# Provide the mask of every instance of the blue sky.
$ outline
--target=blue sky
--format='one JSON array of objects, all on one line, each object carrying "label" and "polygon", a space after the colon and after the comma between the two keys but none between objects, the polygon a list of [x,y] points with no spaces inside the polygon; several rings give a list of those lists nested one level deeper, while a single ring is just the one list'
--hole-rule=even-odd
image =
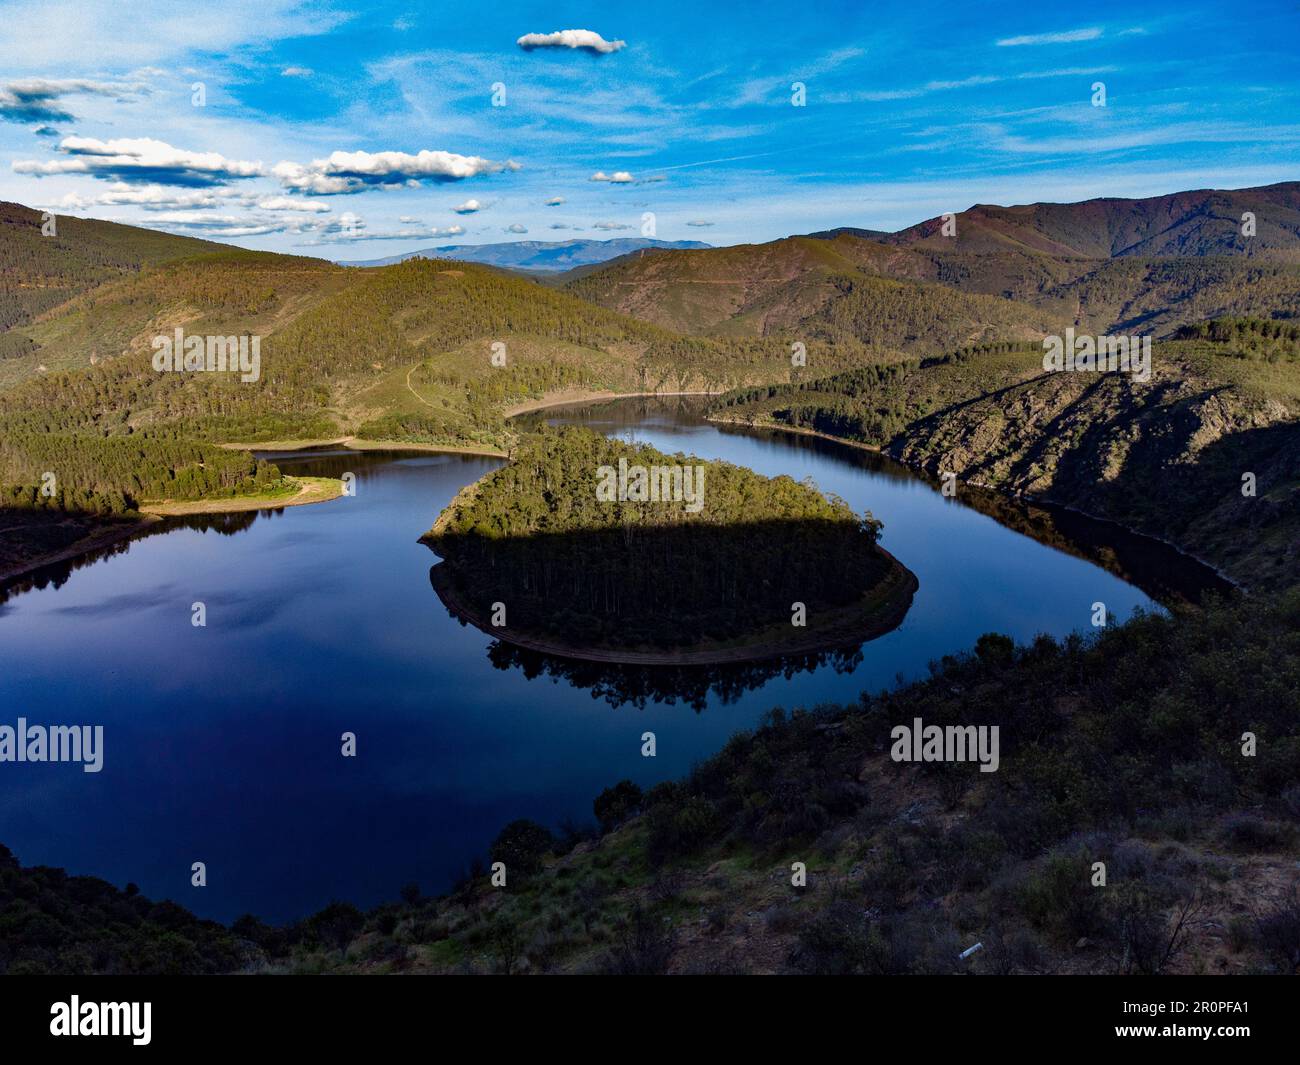
[{"label": "blue sky", "polygon": [[[649,213],[656,237],[733,245],[842,225],[892,229],[969,205],[1129,196],[1300,179],[1300,4],[1194,3],[998,5],[751,2],[730,4],[299,3],[288,0],[224,0],[220,3],[77,0],[0,0],[0,197],[67,214],[114,219],[253,247],[344,259],[373,258],[440,244],[639,236]],[[795,82],[804,85],[804,106],[793,105]]]}]

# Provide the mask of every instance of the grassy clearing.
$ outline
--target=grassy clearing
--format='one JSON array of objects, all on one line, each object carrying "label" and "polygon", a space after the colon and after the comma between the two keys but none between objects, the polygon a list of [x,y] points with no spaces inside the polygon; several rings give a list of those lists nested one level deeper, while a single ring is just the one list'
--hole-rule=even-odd
[{"label": "grassy clearing", "polygon": [[214,513],[226,513],[294,506],[324,502],[340,497],[343,493],[343,482],[337,478],[319,477],[295,477],[285,476],[285,488],[252,495],[227,498],[186,501],[165,500],[146,503],[139,508],[141,513],[164,517]]}]

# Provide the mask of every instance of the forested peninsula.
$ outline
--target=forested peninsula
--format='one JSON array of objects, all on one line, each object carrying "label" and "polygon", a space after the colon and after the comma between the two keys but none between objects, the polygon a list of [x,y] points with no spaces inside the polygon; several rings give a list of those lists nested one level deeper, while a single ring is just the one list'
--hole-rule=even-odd
[{"label": "forested peninsula", "polygon": [[521,443],[510,463],[461,491],[422,540],[444,560],[430,575],[435,588],[453,613],[509,643],[595,661],[690,664],[738,661],[856,644],[898,626],[917,586],[916,578],[878,545],[882,523],[789,477],[766,478],[735,465],[662,452],[576,427],[543,430]]}]

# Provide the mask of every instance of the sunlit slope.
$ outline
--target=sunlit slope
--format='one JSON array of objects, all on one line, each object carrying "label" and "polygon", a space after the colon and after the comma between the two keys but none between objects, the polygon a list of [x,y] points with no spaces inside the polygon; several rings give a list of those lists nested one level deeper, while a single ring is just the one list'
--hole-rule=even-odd
[{"label": "sunlit slope", "polygon": [[218,249],[222,245],[113,223],[59,216],[50,221],[40,212],[12,203],[0,203],[0,384],[13,375],[11,363],[20,359],[26,372],[34,372],[41,345],[23,327],[69,299],[113,279],[132,276],[148,265]]},{"label": "sunlit slope", "polygon": [[[1102,331],[1129,326],[1166,337],[1182,325],[1213,316],[1293,312],[1300,287],[1300,182],[1231,191],[1203,190],[1137,200],[1100,199],[1070,204],[1041,203],[1008,207],[982,205],[890,233],[846,227],[769,243],[699,251],[655,251],[575,272],[566,279],[568,290],[603,305],[685,332],[761,336],[807,333],[922,355],[988,340],[1029,339],[1064,322]],[[954,299],[951,290],[985,299]]]},{"label": "sunlit slope", "polygon": [[[417,260],[375,270],[343,269],[318,260],[229,250],[144,269],[139,275],[108,282],[58,308],[33,326],[48,346],[78,368],[60,372],[53,367],[0,394],[0,428],[8,435],[0,483],[25,484],[56,459],[69,469],[69,486],[132,492],[117,473],[118,459],[95,465],[106,439],[180,439],[213,443],[336,439],[344,436],[496,449],[510,446],[503,415],[510,406],[555,392],[715,390],[789,375],[789,361],[780,347],[766,342],[683,337],[518,277],[470,264]],[[152,366],[152,339],[180,327],[188,335],[260,335],[259,379],[244,383],[236,374],[159,372]],[[81,441],[83,459],[69,462]]]},{"label": "sunlit slope", "polygon": [[1081,276],[1043,291],[1042,298],[1087,331],[1149,334],[1156,337],[1171,337],[1180,327],[1213,318],[1254,316],[1287,319],[1300,316],[1300,262],[1271,261],[1221,256],[1153,260],[1127,257],[1105,261]]},{"label": "sunlit slope", "polygon": [[983,293],[954,291],[938,282],[941,271],[928,257],[850,237],[834,239],[791,238],[766,244],[696,251],[662,251],[634,257],[569,281],[568,290],[593,302],[679,330],[712,335],[771,336],[864,345],[927,355],[982,340],[1033,339],[1060,326],[1053,313]]}]

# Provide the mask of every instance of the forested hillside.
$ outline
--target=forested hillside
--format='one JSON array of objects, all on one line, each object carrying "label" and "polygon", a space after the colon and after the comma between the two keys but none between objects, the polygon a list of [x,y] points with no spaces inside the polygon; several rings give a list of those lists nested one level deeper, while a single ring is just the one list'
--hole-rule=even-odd
[{"label": "forested hillside", "polygon": [[77,295],[116,278],[134,276],[146,266],[186,256],[222,249],[222,245],[113,223],[62,216],[52,219],[53,230],[46,236],[48,222],[41,213],[13,203],[0,203],[0,384],[12,379],[6,362],[23,359],[29,362],[42,356],[42,346],[25,327],[46,312]]},{"label": "forested hillside", "polygon": [[[1285,471],[1297,390],[1293,340],[1281,336],[1200,334],[1208,319],[1284,324],[1300,313],[1300,265],[1289,255],[1296,185],[1231,193],[1018,208],[976,208],[958,217],[955,242],[926,224],[895,234],[847,232],[730,248],[647,252],[553,287],[472,264],[420,259],[373,270],[346,269],[315,259],[239,251],[122,226],[63,219],[58,238],[42,237],[36,212],[6,207],[1,300],[9,309],[0,338],[16,355],[0,363],[0,481],[13,498],[116,512],[156,498],[186,499],[277,490],[278,472],[215,450],[211,445],[354,438],[503,451],[516,442],[503,417],[508,409],[549,395],[765,388],[728,398],[726,416],[778,422],[871,443],[923,468],[1068,503],[1229,558],[1239,574],[1258,575],[1257,543],[1289,535],[1292,503]],[[1037,343],[1069,325],[1162,337],[1151,384],[1041,373]],[[152,340],[180,327],[190,335],[261,337],[261,373],[254,383],[230,374],[155,372]],[[1262,531],[1250,545],[1228,544],[1240,497],[1208,497],[1207,461],[1224,477],[1244,461],[1260,477],[1261,494],[1250,512]],[[1225,217],[1254,202],[1265,243],[1242,248],[1220,239]],[[1199,482],[1194,516],[1171,495],[1184,474]],[[1186,233],[1198,217],[1202,240],[1153,241],[1162,221]],[[32,497],[45,473],[57,475],[59,495]]]},{"label": "forested hillside", "polygon": [[[716,405],[717,418],[811,430],[872,446],[936,476],[953,471],[960,480],[1061,503],[1178,543],[1251,585],[1294,584],[1300,577],[1300,349],[1290,324],[1261,320],[1224,320],[1182,329],[1180,340],[1155,344],[1149,383],[1119,373],[1044,373],[1041,348],[1004,345],[961,352],[951,357],[858,371],[805,383],[735,391]],[[1243,477],[1250,473],[1256,495],[1243,495]]]},{"label": "forested hillside", "polygon": [[569,280],[566,290],[598,304],[675,329],[708,335],[773,336],[795,340],[864,345],[893,353],[930,353],[982,340],[1029,339],[1062,326],[1052,313],[979,292],[954,292],[938,283],[944,279],[925,257],[848,238],[836,241],[790,238],[768,244],[693,251],[658,251],[631,258]]},{"label": "forested hillside", "polygon": [[[651,391],[725,388],[747,380],[789,377],[786,354],[771,343],[685,337],[612,313],[526,280],[468,264],[417,260],[378,270],[349,270],[314,260],[226,249],[143,268],[82,292],[23,327],[53,365],[0,394],[0,484],[29,489],[43,472],[55,472],[70,505],[89,492],[124,497],[131,506],[152,498],[189,498],[262,489],[273,473],[231,480],[230,467],[249,462],[195,449],[208,444],[355,437],[501,449],[514,439],[504,426],[503,408],[559,390]],[[160,373],[152,367],[152,339],[180,327],[187,335],[260,336],[260,376],[249,383],[230,373]]]}]

